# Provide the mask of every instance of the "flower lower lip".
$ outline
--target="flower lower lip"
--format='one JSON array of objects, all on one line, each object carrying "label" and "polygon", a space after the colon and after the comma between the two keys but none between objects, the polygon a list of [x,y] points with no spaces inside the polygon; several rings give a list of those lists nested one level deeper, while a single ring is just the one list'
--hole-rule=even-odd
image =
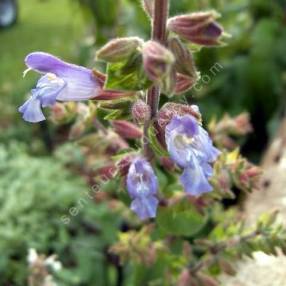
[{"label": "flower lower lip", "polygon": [[174,144],[175,144],[177,148],[182,149],[186,148],[191,145],[194,141],[194,138],[192,137],[188,137],[184,135],[178,135],[174,140]]}]

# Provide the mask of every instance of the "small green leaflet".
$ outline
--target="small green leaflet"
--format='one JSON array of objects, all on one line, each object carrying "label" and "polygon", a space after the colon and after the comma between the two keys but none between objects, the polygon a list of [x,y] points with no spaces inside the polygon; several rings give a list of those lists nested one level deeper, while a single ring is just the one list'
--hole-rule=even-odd
[{"label": "small green leaflet", "polygon": [[107,78],[106,83],[104,88],[107,89],[125,91],[137,91],[147,89],[151,85],[151,81],[147,78],[144,71],[142,67],[142,55],[134,54],[131,58],[126,61],[122,62],[114,63],[108,63],[107,70]]},{"label": "small green leaflet", "polygon": [[156,221],[161,231],[161,233],[166,234],[175,235],[182,236],[180,235],[187,236],[192,236],[199,232],[202,229],[206,222],[207,218],[200,214],[190,202],[186,199],[173,206],[163,207],[159,208]]}]

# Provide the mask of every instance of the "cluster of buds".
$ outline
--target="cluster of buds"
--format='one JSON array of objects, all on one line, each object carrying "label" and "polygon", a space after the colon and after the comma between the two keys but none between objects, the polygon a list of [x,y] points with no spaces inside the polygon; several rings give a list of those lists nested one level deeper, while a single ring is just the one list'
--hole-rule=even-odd
[{"label": "cluster of buds", "polygon": [[228,149],[232,149],[237,147],[237,143],[233,140],[233,136],[237,137],[239,136],[243,136],[251,132],[252,132],[252,127],[250,122],[249,113],[243,113],[235,117],[230,117],[229,115],[225,115],[220,121],[212,120],[209,125],[209,129],[211,134],[214,141],[217,145]]},{"label": "cluster of buds", "polygon": [[67,102],[63,103],[57,102],[56,104],[51,107],[50,114],[50,119],[54,124],[59,125],[65,124],[70,122],[74,119],[76,115],[76,111],[77,107],[76,108],[76,103],[72,102]]},{"label": "cluster of buds", "polygon": [[163,92],[168,95],[181,94],[186,92],[193,87],[199,78],[199,74],[196,69],[193,57],[190,50],[183,45],[178,38],[170,38],[167,47],[165,47],[155,41],[150,41],[145,44],[142,51],[144,68],[145,72],[150,80],[155,83],[160,85]]},{"label": "cluster of buds", "polygon": [[211,180],[215,190],[216,190],[215,195],[221,194],[224,197],[228,197],[232,198],[234,195],[231,190],[234,185],[239,189],[243,191],[248,192],[259,189],[260,178],[263,171],[258,167],[252,164],[240,155],[238,149],[237,149],[229,153],[226,152],[221,155],[217,161],[214,166],[214,175]]},{"label": "cluster of buds", "polygon": [[134,231],[130,231],[123,233],[119,233],[119,241],[110,248],[110,252],[115,254],[119,256],[121,263],[128,261],[132,261],[135,263],[144,264],[142,265],[151,266],[155,262],[158,254],[158,252],[162,252],[167,250],[162,241],[152,241],[150,236],[153,228],[150,224],[149,226],[144,227],[138,232]]},{"label": "cluster of buds", "polygon": [[[168,95],[181,94],[190,90],[199,79],[200,76],[196,69],[193,57],[189,48],[176,36],[170,35],[165,46],[155,40],[151,40],[144,43],[142,40],[136,37],[120,38],[112,40],[97,52],[96,58],[110,63],[123,62],[128,63],[126,67],[130,68],[130,66],[143,62],[143,72],[151,82],[161,87],[162,92]],[[223,29],[216,21],[218,14],[212,11],[179,16],[169,19],[167,27],[170,31],[175,33],[184,40],[188,40],[194,43],[204,46],[208,46],[215,45],[220,43],[220,39],[223,34]],[[149,15],[153,15],[154,1],[144,1],[143,6]],[[101,98],[98,94],[97,99]]]},{"label": "cluster of buds", "polygon": [[58,258],[54,255],[47,257],[44,255],[39,255],[36,251],[35,249],[30,249],[28,254],[28,258],[27,259],[29,264],[29,268],[30,274],[28,280],[28,285],[31,286],[57,286],[56,282],[55,282],[51,273],[54,272],[59,271],[62,267],[61,263],[55,259]]},{"label": "cluster of buds", "polygon": [[192,274],[190,270],[186,268],[187,269],[183,269],[179,276],[176,286],[219,286],[218,282],[215,279],[208,275],[201,273]]},{"label": "cluster of buds", "polygon": [[71,139],[76,139],[80,137],[90,126],[92,122],[93,115],[95,114],[95,107],[92,103],[88,105],[87,105],[83,103],[79,103],[77,104],[76,113],[76,117],[75,121],[70,130],[69,137]]}]

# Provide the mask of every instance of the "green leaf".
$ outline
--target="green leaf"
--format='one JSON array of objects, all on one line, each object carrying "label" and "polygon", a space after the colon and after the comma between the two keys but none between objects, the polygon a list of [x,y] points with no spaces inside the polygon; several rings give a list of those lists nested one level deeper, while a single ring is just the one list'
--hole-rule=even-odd
[{"label": "green leaf", "polygon": [[200,231],[206,222],[206,217],[200,214],[188,200],[184,200],[177,204],[172,206],[164,207],[160,208],[158,212],[157,219],[157,223],[163,235],[167,234],[181,236],[181,235],[186,236],[193,236]]},{"label": "green leaf", "polygon": [[109,63],[107,67],[107,78],[105,86],[106,89],[118,90],[133,91],[137,91],[147,89],[151,84],[151,82],[146,76],[142,66],[142,55],[135,54],[128,60],[123,62],[113,63]]},{"label": "green leaf", "polygon": [[156,131],[154,127],[153,126],[148,129],[148,138],[150,145],[152,149],[158,157],[159,156],[168,157],[168,153],[161,145],[158,141],[156,135]]},{"label": "green leaf", "polygon": [[121,116],[122,112],[119,110],[114,110],[103,118],[106,120],[112,120],[119,119]]},{"label": "green leaf", "polygon": [[108,109],[99,107],[98,109],[97,107],[97,114],[96,112],[97,118],[105,120],[113,120],[117,119],[122,118],[122,111],[117,109],[111,110],[113,109]]}]

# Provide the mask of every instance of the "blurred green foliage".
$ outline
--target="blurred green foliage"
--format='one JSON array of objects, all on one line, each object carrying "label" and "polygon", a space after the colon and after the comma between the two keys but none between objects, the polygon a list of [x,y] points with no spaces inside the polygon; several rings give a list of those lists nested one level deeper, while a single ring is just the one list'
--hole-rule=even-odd
[{"label": "blurred green foliage", "polygon": [[8,148],[0,145],[0,250],[1,254],[0,263],[0,285],[26,285],[27,274],[27,256],[29,248],[34,248],[41,253],[56,253],[63,264],[64,270],[58,273],[59,285],[101,285],[108,285],[106,281],[111,274],[106,262],[105,249],[116,240],[116,234],[119,224],[119,218],[107,208],[105,204],[95,206],[91,199],[86,195],[90,190],[83,180],[66,170],[62,163],[52,158],[34,158],[27,155],[27,151],[23,145],[13,144]]}]

